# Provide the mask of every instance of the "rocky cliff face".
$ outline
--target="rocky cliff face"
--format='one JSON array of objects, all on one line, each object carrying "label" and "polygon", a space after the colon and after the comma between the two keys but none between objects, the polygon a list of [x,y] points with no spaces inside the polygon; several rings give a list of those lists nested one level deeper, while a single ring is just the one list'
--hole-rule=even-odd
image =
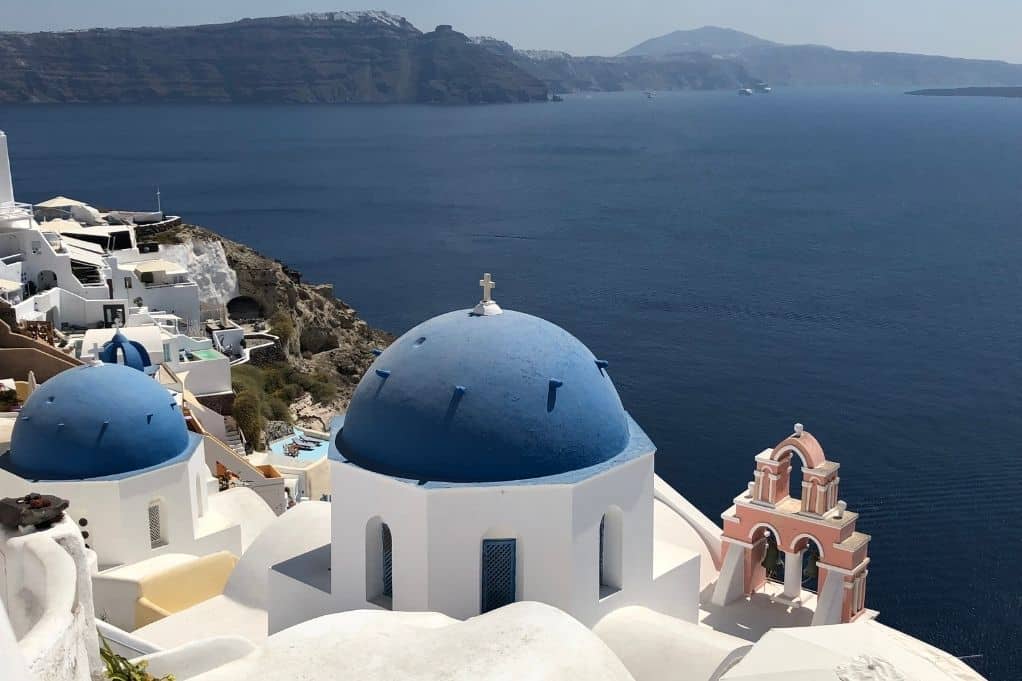
[{"label": "rocky cliff face", "polygon": [[[225,278],[232,281],[235,296],[246,296],[257,302],[267,318],[281,312],[291,320],[295,330],[283,345],[286,361],[305,373],[327,375],[338,388],[337,398],[329,405],[314,405],[307,401],[297,408],[329,415],[345,409],[355,387],[374,359],[373,348],[384,348],[392,342],[394,336],[369,326],[355,310],[335,296],[332,285],[302,284],[299,273],[245,246],[200,227],[185,225],[178,228],[164,239],[178,241],[179,245],[163,246],[164,253],[188,256],[189,271],[219,270],[217,263],[224,261],[234,275]],[[222,277],[208,277],[209,286],[199,285],[204,299],[215,299],[222,294]],[[311,424],[321,428],[327,424],[320,422]]]},{"label": "rocky cliff face", "polygon": [[109,29],[52,33],[0,34],[0,103],[45,102],[179,102],[410,103],[414,102],[477,103],[546,100],[546,85],[511,62],[476,45],[447,26],[425,35],[405,19],[381,12],[332,12],[192,27]]},{"label": "rocky cliff face", "polygon": [[491,37],[473,38],[476,43],[494,54],[510,60],[522,69],[545,83],[553,93],[583,92],[610,92],[630,90],[703,90],[736,88],[756,82],[744,65],[733,59],[723,59],[695,51],[662,58],[632,57],[577,57],[558,51],[517,50],[510,44]]}]

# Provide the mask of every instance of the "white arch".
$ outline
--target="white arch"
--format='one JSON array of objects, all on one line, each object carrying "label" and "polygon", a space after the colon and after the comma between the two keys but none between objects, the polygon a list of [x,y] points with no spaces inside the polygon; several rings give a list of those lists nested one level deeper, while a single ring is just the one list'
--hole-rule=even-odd
[{"label": "white arch", "polygon": [[599,595],[603,598],[619,591],[623,586],[623,552],[624,514],[620,506],[610,505],[601,517],[599,525],[599,549],[598,553]]},{"label": "white arch", "polygon": [[[365,527],[365,550],[364,557],[366,592],[366,601],[388,609],[392,609],[393,599],[393,532],[388,524],[378,515],[367,519]],[[383,534],[385,526],[390,536],[391,566],[391,595],[386,595],[384,571],[384,547]]]}]

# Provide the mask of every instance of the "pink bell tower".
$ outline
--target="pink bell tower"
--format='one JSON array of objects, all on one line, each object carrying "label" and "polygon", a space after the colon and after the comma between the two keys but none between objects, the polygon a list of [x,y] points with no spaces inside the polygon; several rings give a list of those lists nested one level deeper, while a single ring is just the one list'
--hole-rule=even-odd
[{"label": "pink bell tower", "polygon": [[[795,424],[794,433],[775,446],[757,455],[753,481],[723,515],[722,568],[711,600],[721,606],[751,595],[765,583],[767,576],[762,563],[771,539],[784,554],[785,574],[783,594],[774,599],[794,605],[800,604],[802,596],[802,556],[812,543],[816,548],[819,587],[812,625],[852,622],[865,611],[865,590],[869,559],[866,553],[870,536],[855,530],[858,514],[847,510],[844,502],[839,500],[839,464],[826,459],[822,446],[801,424]],[[789,494],[792,463],[796,456],[802,465],[801,499]]]}]

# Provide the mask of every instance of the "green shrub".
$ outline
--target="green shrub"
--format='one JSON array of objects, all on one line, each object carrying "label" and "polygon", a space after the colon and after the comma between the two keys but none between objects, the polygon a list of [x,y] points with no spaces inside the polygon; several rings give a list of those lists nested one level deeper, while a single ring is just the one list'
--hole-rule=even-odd
[{"label": "green shrub", "polygon": [[294,323],[291,317],[283,312],[278,312],[273,315],[269,321],[272,334],[278,336],[282,345],[287,345],[294,335],[295,331]]},{"label": "green shrub", "polygon": [[331,402],[337,396],[337,387],[325,373],[306,374],[285,363],[262,367],[246,364],[232,368],[232,387],[236,394],[234,416],[247,440],[256,445],[262,442],[266,420],[293,422],[289,405],[299,399],[304,393],[308,393],[315,402],[323,404]]},{"label": "green shrub", "polygon": [[232,387],[235,393],[247,392],[251,392],[259,394],[263,393],[265,388],[265,376],[263,371],[254,365],[248,364],[244,364],[232,368]]},{"label": "green shrub", "polygon": [[232,411],[232,415],[248,441],[254,444],[262,441],[262,433],[265,426],[265,420],[261,403],[260,394],[242,390],[235,398]]},{"label": "green shrub", "polygon": [[308,391],[315,402],[322,404],[328,403],[335,399],[337,395],[337,386],[327,380],[316,380],[309,386]]},{"label": "green shrub", "polygon": [[288,402],[275,395],[272,395],[267,397],[263,403],[263,411],[267,418],[277,421],[282,421],[290,423],[292,420],[290,413]]},{"label": "green shrub", "polygon": [[112,681],[174,681],[173,675],[168,675],[157,679],[146,671],[147,662],[132,663],[125,658],[113,652],[105,638],[101,636],[102,645],[101,656],[106,668],[106,677]]},{"label": "green shrub", "polygon": [[295,402],[305,391],[302,385],[295,383],[286,383],[278,390],[274,394],[283,399],[289,402]]}]

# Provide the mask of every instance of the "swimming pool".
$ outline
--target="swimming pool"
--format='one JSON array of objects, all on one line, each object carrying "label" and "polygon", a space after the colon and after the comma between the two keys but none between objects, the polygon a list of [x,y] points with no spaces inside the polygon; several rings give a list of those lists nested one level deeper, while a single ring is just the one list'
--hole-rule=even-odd
[{"label": "swimming pool", "polygon": [[[328,441],[309,436],[302,429],[295,427],[293,431],[294,435],[280,439],[270,443],[270,452],[287,457],[287,448],[292,443],[296,443],[302,447],[297,452],[297,457],[290,457],[303,462],[314,461],[327,455],[329,447]],[[313,447],[306,451],[305,447]]]},{"label": "swimming pool", "polygon": [[190,354],[198,360],[215,360],[225,358],[225,355],[215,350],[209,349],[205,349],[201,350],[190,351]]}]

